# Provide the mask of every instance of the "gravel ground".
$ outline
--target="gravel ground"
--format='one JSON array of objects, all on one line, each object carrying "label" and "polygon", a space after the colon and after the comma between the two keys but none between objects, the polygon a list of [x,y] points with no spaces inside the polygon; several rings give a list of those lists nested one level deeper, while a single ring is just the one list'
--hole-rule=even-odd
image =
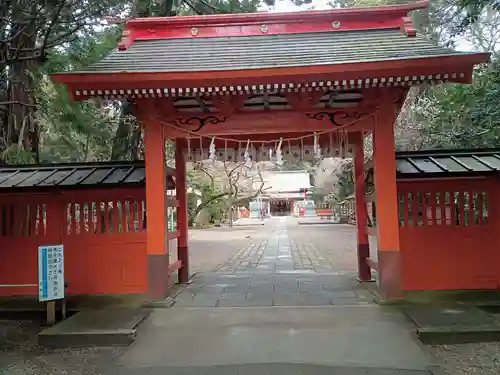
[{"label": "gravel ground", "polygon": [[492,343],[464,344],[456,345],[433,345],[429,347],[435,361],[447,374],[454,375],[470,374],[475,375],[496,375],[500,374],[500,342],[494,342]]},{"label": "gravel ground", "polygon": [[0,375],[70,375],[98,375],[103,374],[102,370],[111,361],[121,355],[124,349],[120,348],[78,349],[67,349],[49,350],[36,345],[36,335],[42,328],[40,321],[30,321],[0,320]]}]

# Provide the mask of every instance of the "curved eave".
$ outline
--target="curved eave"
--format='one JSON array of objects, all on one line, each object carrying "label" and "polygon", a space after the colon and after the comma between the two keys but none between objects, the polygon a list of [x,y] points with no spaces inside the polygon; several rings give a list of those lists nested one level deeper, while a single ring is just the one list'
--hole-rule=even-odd
[{"label": "curved eave", "polygon": [[130,88],[189,87],[194,84],[201,84],[205,86],[216,83],[233,85],[246,84],[258,84],[273,81],[272,83],[285,83],[288,79],[292,78],[296,81],[306,82],[309,78],[335,80],[365,79],[376,78],[380,76],[437,74],[442,73],[454,72],[464,74],[454,82],[467,83],[471,81],[472,71],[475,65],[489,62],[490,53],[458,53],[453,55],[398,59],[389,59],[381,61],[364,61],[323,65],[252,69],[188,72],[108,72],[82,72],[53,74],[52,81],[68,85],[71,90]]}]

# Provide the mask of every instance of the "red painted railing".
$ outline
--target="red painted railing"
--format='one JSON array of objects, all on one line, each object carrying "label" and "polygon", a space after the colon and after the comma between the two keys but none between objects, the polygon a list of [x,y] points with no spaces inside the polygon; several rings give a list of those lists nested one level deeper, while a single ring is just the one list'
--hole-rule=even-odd
[{"label": "red painted railing", "polygon": [[480,289],[497,289],[500,281],[500,253],[497,249],[498,237],[498,201],[496,192],[500,186],[493,180],[478,179],[474,180],[456,180],[421,182],[398,182],[400,213],[400,237],[402,256],[403,287],[407,290]]},{"label": "red painted railing", "polygon": [[147,291],[147,271],[145,203],[145,189],[118,189],[100,191],[80,190],[68,191],[57,194],[40,194],[4,195],[0,196],[0,286],[0,295],[34,295],[38,294],[37,281],[37,248],[42,245],[63,244],[65,251],[65,278],[69,284],[68,294],[101,294],[142,293]]}]

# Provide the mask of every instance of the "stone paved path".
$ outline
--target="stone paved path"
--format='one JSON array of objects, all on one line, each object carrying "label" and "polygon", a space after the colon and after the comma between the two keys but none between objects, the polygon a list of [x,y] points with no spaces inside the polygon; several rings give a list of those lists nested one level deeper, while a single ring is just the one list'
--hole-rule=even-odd
[{"label": "stone paved path", "polygon": [[177,299],[177,306],[190,307],[234,307],[257,306],[312,306],[366,304],[371,302],[372,298],[353,278],[352,271],[338,272],[313,243],[290,238],[288,230],[296,225],[293,218],[280,217],[271,220],[263,230],[269,235],[248,243],[237,251],[225,262],[217,267],[215,271],[201,274],[194,277],[193,283]]},{"label": "stone paved path", "polygon": [[[113,374],[177,374],[258,375],[262,374],[313,375],[429,375],[427,357],[411,334],[411,327],[400,312],[375,305],[370,294],[355,281],[356,257],[353,227],[328,226],[300,228],[292,218],[272,218],[264,226],[252,229],[246,237],[247,241],[222,241],[222,232],[212,241],[219,241],[220,246],[233,247],[232,255],[212,269],[205,269],[194,276],[192,284],[176,297],[178,301],[171,309],[156,309],[140,329],[136,343],[119,358],[117,367],[113,367]],[[203,253],[202,247],[196,253]]]}]

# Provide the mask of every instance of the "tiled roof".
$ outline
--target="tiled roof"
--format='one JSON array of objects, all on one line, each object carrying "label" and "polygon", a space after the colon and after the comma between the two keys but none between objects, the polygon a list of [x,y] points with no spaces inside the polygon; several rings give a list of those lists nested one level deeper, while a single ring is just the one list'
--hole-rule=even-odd
[{"label": "tiled roof", "polygon": [[439,47],[422,36],[409,37],[397,29],[375,29],[375,30],[286,34],[278,35],[239,36],[204,38],[189,38],[146,40],[137,40],[126,50],[120,51],[116,50],[99,62],[76,73],[89,72],[103,73],[118,72],[182,72],[235,70],[288,67],[394,60],[466,54]]},{"label": "tiled roof", "polygon": [[[143,162],[117,163],[114,162],[110,163],[92,163],[70,164],[37,165],[17,166],[6,166],[0,167],[0,190],[29,188],[44,189],[57,188],[62,189],[77,188],[101,188],[121,186],[144,186],[145,182],[145,167]],[[168,169],[168,176],[167,180],[169,189],[173,188],[175,184],[173,177],[173,170]]]},{"label": "tiled roof", "polygon": [[396,169],[398,178],[441,177],[446,177],[462,175],[482,175],[500,172],[500,149],[478,149],[476,150],[443,150],[429,151],[407,152],[400,152],[396,153]]}]

